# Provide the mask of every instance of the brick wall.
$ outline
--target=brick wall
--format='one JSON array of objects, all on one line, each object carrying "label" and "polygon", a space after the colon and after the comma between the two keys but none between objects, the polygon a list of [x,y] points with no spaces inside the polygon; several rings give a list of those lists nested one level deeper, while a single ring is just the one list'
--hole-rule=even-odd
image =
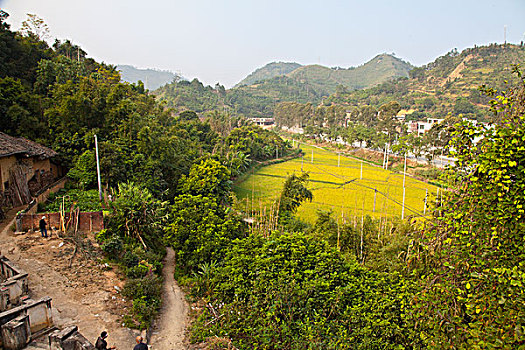
[{"label": "brick wall", "polygon": [[[49,213],[41,214],[43,213],[36,214],[26,213],[24,214],[20,214],[17,218],[17,231],[26,231],[30,230],[39,231],[39,222],[42,216],[46,216],[47,226],[48,230],[53,227],[57,229],[61,229],[60,218],[60,213]],[[78,216],[78,230],[82,232],[98,232],[104,228],[103,215],[102,211],[96,212],[80,212]],[[69,223],[68,228],[74,230],[77,225],[77,217],[76,213],[65,212],[65,225]]]}]

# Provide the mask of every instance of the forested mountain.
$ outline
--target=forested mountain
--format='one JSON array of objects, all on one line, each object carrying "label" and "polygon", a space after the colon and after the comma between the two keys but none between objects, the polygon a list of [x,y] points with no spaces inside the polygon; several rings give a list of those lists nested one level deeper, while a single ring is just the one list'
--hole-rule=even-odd
[{"label": "forested mountain", "polygon": [[[190,82],[174,82],[159,89],[154,93],[162,100],[166,101],[169,106],[180,110],[189,109],[202,112],[212,109],[214,105],[218,104],[220,109],[227,109],[248,117],[272,117],[276,105],[282,101],[319,104],[323,97],[337,91],[344,92],[357,88],[369,87],[394,78],[407,76],[408,72],[413,66],[390,55],[382,54],[361,66],[347,69],[337,68],[329,68],[317,65],[301,66],[285,75],[277,75],[263,80],[259,80],[249,85],[239,85],[227,91],[220,85],[213,87],[204,87],[197,79]],[[294,64],[282,63],[272,63],[253,73],[247,79],[253,76],[261,77],[265,75],[271,76],[277,72],[292,68]]]},{"label": "forested mountain", "polygon": [[250,85],[256,82],[261,81],[288,74],[289,73],[302,66],[301,64],[290,62],[292,63],[284,62],[273,62],[268,64],[261,68],[257,69],[242,80],[234,86],[237,87],[243,85]]},{"label": "forested mountain", "polygon": [[382,54],[375,57],[371,60],[360,66],[347,68],[329,68],[318,65],[310,65],[299,68],[288,74],[289,77],[309,86],[322,95],[328,95],[336,92],[337,86],[342,86],[348,90],[369,88],[380,83],[388,81],[398,77],[407,77],[409,71],[414,67],[405,61],[388,54]]},{"label": "forested mountain", "polygon": [[146,89],[155,90],[164,85],[171,82],[179,76],[169,71],[152,69],[141,69],[128,65],[117,65],[117,70],[120,72],[121,78],[123,81],[131,83],[138,83],[139,80],[143,82]]},{"label": "forested mountain", "polygon": [[[350,91],[339,88],[337,92],[324,99],[322,106],[311,103],[281,102],[276,105],[274,112],[277,124],[290,127],[295,125],[316,127],[318,134],[324,133],[321,127],[334,128],[345,124],[348,117],[353,124],[361,124],[368,128],[373,128],[380,120],[381,109],[392,104],[399,106],[395,113],[404,114],[408,120],[424,120],[429,117],[447,120],[448,125],[464,118],[475,119],[479,121],[493,121],[493,115],[488,112],[490,98],[483,94],[479,87],[484,85],[503,90],[506,80],[512,84],[520,81],[512,71],[512,65],[525,64],[525,46],[511,45],[493,45],[470,48],[460,53],[453,50],[425,66],[416,68],[409,72],[409,77],[386,82],[368,89]],[[327,117],[325,111],[329,107],[338,112],[332,117]]]},{"label": "forested mountain", "polygon": [[368,89],[344,92],[340,91],[326,99],[326,103],[360,106],[366,105],[377,108],[386,103],[396,100],[407,113],[410,119],[423,119],[427,117],[443,118],[448,115],[457,115],[484,120],[487,114],[488,98],[483,96],[478,88],[482,85],[487,85],[502,90],[505,81],[516,82],[517,78],[512,73],[512,64],[525,64],[525,47],[511,44],[504,45],[492,44],[487,46],[482,46],[466,49],[460,53],[455,49],[422,67],[417,67],[410,71],[407,79],[401,78],[395,81],[389,81]]}]

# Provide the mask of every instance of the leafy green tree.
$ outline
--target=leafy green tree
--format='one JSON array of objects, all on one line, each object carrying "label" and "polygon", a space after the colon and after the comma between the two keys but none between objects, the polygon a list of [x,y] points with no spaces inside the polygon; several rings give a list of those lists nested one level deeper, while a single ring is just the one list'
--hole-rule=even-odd
[{"label": "leafy green tree", "polygon": [[38,97],[29,92],[18,79],[14,79],[10,77],[0,78],[0,131],[1,131],[13,136],[23,136],[33,140],[44,140],[48,135],[42,133],[45,129],[45,125],[39,117],[41,114]]},{"label": "leafy green tree", "polygon": [[193,111],[185,111],[179,114],[179,118],[184,121],[198,120],[198,115]]},{"label": "leafy green tree", "polygon": [[231,190],[230,171],[218,161],[208,158],[192,166],[188,175],[183,175],[180,181],[180,188],[182,193],[196,196],[199,195],[212,198],[219,201],[226,201]]},{"label": "leafy green tree", "polygon": [[21,33],[26,36],[33,37],[38,40],[45,41],[50,37],[49,33],[49,29],[47,25],[42,18],[34,14],[27,14],[27,18],[24,22],[23,20],[20,30]]},{"label": "leafy green tree", "polygon": [[294,215],[301,203],[307,200],[311,201],[313,198],[312,192],[307,187],[309,177],[308,173],[302,173],[301,175],[291,174],[286,180],[283,187],[279,201],[279,212],[281,216]]},{"label": "leafy green tree", "polygon": [[224,210],[215,198],[198,195],[185,194],[175,198],[171,210],[171,221],[166,233],[166,240],[176,251],[178,264],[183,271],[196,271],[199,265],[212,262],[220,262],[223,258],[226,250],[236,238],[244,237],[243,228],[239,219]]},{"label": "leafy green tree", "polygon": [[248,125],[233,129],[224,142],[226,147],[228,148],[228,152],[232,151],[239,152],[249,155],[252,160],[264,160],[275,157],[277,153],[281,156],[287,155],[291,150],[290,144],[284,141],[273,131],[263,129],[255,125]]},{"label": "leafy green tree", "polygon": [[68,177],[75,181],[78,185],[80,189],[85,190],[90,189],[95,187],[97,183],[96,166],[96,162],[95,155],[93,151],[87,150],[81,155],[80,155],[75,163],[75,165],[68,173]]},{"label": "leafy green tree", "polygon": [[61,41],[56,38],[53,47],[57,54],[68,58],[68,59],[81,61],[86,58],[87,54],[82,48],[77,45],[73,44],[70,40]]},{"label": "leafy green tree", "polygon": [[[457,161],[453,170],[454,176],[461,175],[461,185],[454,191],[448,192],[442,206],[435,211],[437,221],[429,231],[425,257],[428,262],[425,266],[426,284],[416,299],[423,326],[429,330],[422,334],[428,346],[434,348],[518,348],[523,345],[523,335],[525,328],[525,297],[523,291],[525,280],[525,250],[523,244],[525,228],[525,174],[524,170],[525,130],[525,83],[523,79],[519,87],[498,95],[492,90],[487,90],[494,98],[493,110],[500,115],[501,123],[490,129],[485,129],[465,123],[458,126],[452,143]],[[482,135],[481,140],[476,144],[473,139]]]},{"label": "leafy green tree", "polygon": [[458,98],[455,103],[453,110],[456,115],[462,114],[466,116],[467,115],[472,114],[475,112],[474,107],[467,99],[463,98]]},{"label": "leafy green tree", "polygon": [[151,249],[158,250],[162,248],[162,242],[163,228],[167,220],[167,204],[155,199],[151,193],[146,189],[138,185],[131,183],[123,183],[118,186],[118,191],[114,200],[110,204],[111,213],[108,219],[108,230],[111,234],[119,236],[124,239],[141,244],[145,250]]}]

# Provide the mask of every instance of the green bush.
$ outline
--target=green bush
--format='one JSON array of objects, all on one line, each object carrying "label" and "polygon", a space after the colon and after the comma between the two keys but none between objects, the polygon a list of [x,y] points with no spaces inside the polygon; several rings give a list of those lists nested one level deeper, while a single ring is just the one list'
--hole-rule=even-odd
[{"label": "green bush", "polygon": [[134,299],[145,297],[147,300],[160,299],[162,291],[162,280],[159,276],[149,275],[143,278],[128,279],[124,288],[122,294],[126,297]]},{"label": "green bush", "polygon": [[132,251],[127,250],[124,254],[122,258],[122,262],[124,266],[128,267],[132,267],[136,266],[139,262],[140,261],[140,257]]},{"label": "green bush", "polygon": [[132,310],[136,320],[139,322],[139,329],[145,329],[150,327],[153,320],[157,314],[160,306],[160,299],[149,300],[145,297],[139,297],[141,298],[134,299],[132,305]]},{"label": "green bush", "polygon": [[149,271],[149,267],[145,265],[138,265],[132,267],[126,268],[126,276],[129,278],[141,278],[145,276]]},{"label": "green bush", "polygon": [[351,261],[347,261],[323,240],[300,234],[274,234],[268,240],[257,235],[236,241],[224,260],[222,266],[212,269],[209,283],[210,305],[215,309],[205,310],[193,327],[193,341],[200,341],[210,336],[231,337],[238,349],[380,349],[413,347],[418,344],[417,335],[412,331],[413,324],[410,318],[410,303],[414,285],[397,274],[383,274],[370,271]]},{"label": "green bush", "polygon": [[101,247],[101,248],[107,255],[111,260],[116,260],[122,254],[123,242],[121,238],[117,236],[113,236],[106,240],[105,240]]},{"label": "green bush", "polygon": [[177,255],[178,267],[187,272],[196,270],[200,264],[222,260],[227,249],[233,240],[244,235],[241,222],[236,216],[226,213],[225,209],[214,198],[204,197],[200,195],[182,195],[175,198],[172,208],[172,222],[167,230],[166,239],[173,247]]},{"label": "green bush", "polygon": [[[150,327],[152,321],[156,315],[161,304],[162,284],[162,278],[154,275],[146,275],[145,277],[139,278],[129,278],[122,292],[123,295],[133,300],[132,314],[134,319],[138,322],[138,327],[142,329]],[[145,267],[139,267],[143,269]]]}]

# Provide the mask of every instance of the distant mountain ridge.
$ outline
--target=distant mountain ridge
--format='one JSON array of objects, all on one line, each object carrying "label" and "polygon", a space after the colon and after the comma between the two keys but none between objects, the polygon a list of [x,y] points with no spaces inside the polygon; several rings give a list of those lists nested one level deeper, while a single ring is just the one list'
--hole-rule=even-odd
[{"label": "distant mountain ridge", "polygon": [[250,85],[260,81],[273,78],[279,76],[285,75],[303,66],[302,65],[294,62],[272,62],[267,64],[263,67],[257,69],[242,80],[237,84],[233,87],[237,87],[243,85]]},{"label": "distant mountain ridge", "polygon": [[130,65],[117,65],[117,69],[121,74],[121,79],[126,82],[133,83],[137,83],[140,79],[144,84],[146,89],[155,90],[166,84],[171,83],[178,75],[170,71],[161,70],[153,69],[141,69],[134,67]]},{"label": "distant mountain ridge", "polygon": [[269,117],[273,115],[275,105],[281,102],[288,101],[317,104],[330,95],[338,91],[347,92],[357,89],[371,87],[401,77],[405,78],[413,66],[391,55],[381,54],[359,67],[343,68],[330,68],[318,65],[301,66],[297,63],[272,62],[258,69],[252,73],[233,88],[228,90],[206,87],[196,79],[192,82],[186,81],[177,81],[166,85],[154,91],[160,100],[166,101],[168,106],[180,111],[188,109],[201,113],[215,109],[229,110],[247,117]]},{"label": "distant mountain ridge", "polygon": [[234,87],[241,87],[244,85],[253,85],[280,76],[286,76],[306,86],[310,89],[315,91],[317,95],[329,95],[335,93],[337,86],[341,85],[347,89],[352,90],[368,88],[392,79],[400,77],[408,77],[408,73],[414,66],[390,54],[380,54],[364,64],[357,67],[343,68],[331,68],[320,65],[309,65],[303,66],[296,63],[291,63],[273,62],[265,66],[254,71]]}]

